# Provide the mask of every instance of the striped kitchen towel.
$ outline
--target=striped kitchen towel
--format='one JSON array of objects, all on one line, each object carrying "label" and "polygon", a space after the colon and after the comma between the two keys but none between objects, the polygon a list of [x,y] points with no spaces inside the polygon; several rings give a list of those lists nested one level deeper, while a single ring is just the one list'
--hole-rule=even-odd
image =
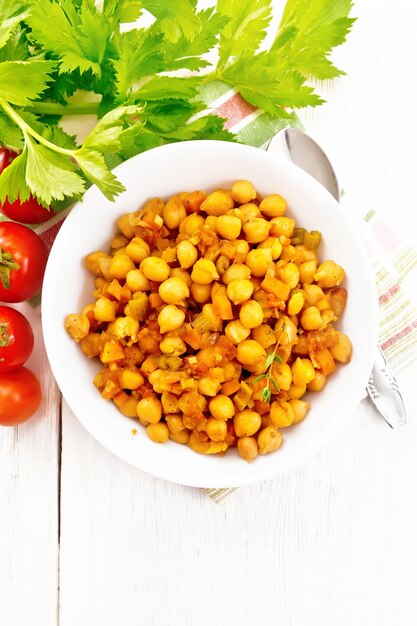
[{"label": "striped kitchen towel", "polygon": [[[417,308],[411,303],[407,293],[407,283],[411,284],[417,277],[417,251],[393,230],[391,224],[387,224],[374,210],[358,207],[357,212],[361,232],[375,275],[378,293],[380,312],[380,329],[379,340],[386,357],[396,374],[417,358]],[[299,126],[297,118],[284,119],[274,119],[268,114],[258,110],[249,105],[237,94],[222,83],[211,83],[206,89],[204,96],[208,109],[227,119],[226,127],[236,133],[238,142],[262,148],[266,148],[271,137],[288,124]],[[44,224],[35,228],[49,249],[71,207],[66,207]],[[226,489],[204,489],[208,496],[218,504],[224,504],[236,488]],[[349,200],[349,211],[357,205]],[[117,161],[108,162],[110,166],[116,165]],[[39,299],[32,304],[39,305]]]}]

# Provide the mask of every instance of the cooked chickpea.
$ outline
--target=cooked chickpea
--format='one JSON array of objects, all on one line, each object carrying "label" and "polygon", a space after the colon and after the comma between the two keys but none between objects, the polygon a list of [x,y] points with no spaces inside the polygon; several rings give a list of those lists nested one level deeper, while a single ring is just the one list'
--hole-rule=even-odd
[{"label": "cooked chickpea", "polygon": [[109,255],[103,251],[100,250],[89,254],[85,259],[86,266],[89,271],[97,276],[101,276],[102,273],[99,262],[100,259],[110,259]]},{"label": "cooked chickpea", "polygon": [[259,208],[255,203],[249,202],[251,203],[246,203],[240,206],[238,210],[238,214],[241,220],[245,223],[252,219],[256,217],[260,217],[261,213]]},{"label": "cooked chickpea", "polygon": [[237,446],[240,457],[249,463],[253,461],[258,455],[258,446],[255,438],[246,436],[238,439]]},{"label": "cooked chickpea", "polygon": [[255,199],[257,194],[255,189],[252,183],[246,180],[240,180],[233,183],[231,191],[232,191],[232,198],[241,205]]},{"label": "cooked chickpea", "polygon": [[121,339],[126,337],[130,337],[135,338],[139,330],[139,321],[129,316],[125,316],[123,317],[119,317],[115,320],[113,329],[114,335]]},{"label": "cooked chickpea", "polygon": [[352,346],[350,340],[345,334],[338,332],[338,339],[336,344],[329,349],[334,359],[342,363],[347,363],[350,361],[352,352]]},{"label": "cooked chickpea", "polygon": [[272,260],[276,260],[280,257],[282,250],[283,246],[278,237],[268,237],[263,241],[259,244],[257,249],[270,249],[271,251]]},{"label": "cooked chickpea", "polygon": [[155,424],[161,420],[162,414],[162,405],[156,394],[152,394],[154,395],[140,399],[137,405],[137,416],[151,424]]},{"label": "cooked chickpea", "polygon": [[270,224],[267,220],[258,217],[254,217],[247,222],[243,227],[243,230],[246,236],[246,240],[250,243],[259,243],[266,239],[268,236],[270,228]]},{"label": "cooked chickpea", "polygon": [[159,422],[161,423],[153,423],[149,424],[146,428],[147,435],[153,442],[158,443],[166,443],[169,438],[169,429],[165,423]]},{"label": "cooked chickpea", "polygon": [[252,338],[259,343],[262,347],[266,349],[271,346],[276,344],[276,338],[273,330],[270,325],[266,324],[261,324],[261,325],[253,329],[251,333]]},{"label": "cooked chickpea", "polygon": [[219,235],[225,239],[234,240],[238,238],[240,234],[242,225],[241,221],[238,217],[230,215],[222,215],[217,218],[216,225],[216,230]]},{"label": "cooked chickpea", "polygon": [[285,410],[277,400],[271,404],[270,414],[270,418],[273,426],[280,428],[284,428],[290,426],[293,422],[294,417],[293,413],[287,412]]},{"label": "cooked chickpea", "polygon": [[80,346],[83,352],[90,358],[96,357],[100,354],[102,345],[102,338],[100,333],[90,333],[80,341]]},{"label": "cooked chickpea", "polygon": [[225,214],[234,207],[234,203],[233,199],[230,194],[223,190],[216,190],[208,195],[201,205],[201,210],[209,215],[218,217]]},{"label": "cooked chickpea", "polygon": [[226,325],[225,330],[225,335],[232,343],[236,345],[240,343],[249,337],[250,333],[250,329],[244,327],[240,320],[233,320]]},{"label": "cooked chickpea", "polygon": [[319,310],[316,306],[310,306],[303,310],[300,321],[302,326],[305,330],[318,330],[322,325],[322,318],[321,314]]},{"label": "cooked chickpea", "polygon": [[216,232],[217,217],[213,215],[212,216],[208,216],[205,220],[205,227],[213,231],[214,232]]},{"label": "cooked chickpea", "polygon": [[[163,412],[165,416],[172,414],[178,414],[178,399],[176,395],[172,393],[168,392],[163,392],[161,395],[161,401]],[[183,424],[181,428],[184,428]]]},{"label": "cooked chickpea", "polygon": [[139,237],[134,237],[128,244],[126,247],[126,252],[131,259],[138,265],[141,261],[150,256],[150,248],[148,244],[144,240]]},{"label": "cooked chickpea", "polygon": [[65,323],[65,327],[67,331],[72,337],[76,342],[79,342],[87,336],[89,332],[90,328],[90,322],[87,316],[75,314],[71,314],[66,317]]},{"label": "cooked chickpea", "polygon": [[264,348],[256,341],[249,339],[243,341],[238,345],[237,350],[237,357],[238,361],[244,365],[256,365],[263,360],[266,356],[266,352]]},{"label": "cooked chickpea", "polygon": [[109,270],[112,257],[108,256],[104,257],[100,256],[97,261],[98,265],[100,269],[101,276],[105,279],[110,281],[113,277],[110,275]]},{"label": "cooked chickpea", "polygon": [[235,411],[234,406],[232,401],[229,397],[222,395],[218,395],[209,402],[209,410],[214,419],[225,421],[233,417]]},{"label": "cooked chickpea", "polygon": [[263,199],[260,204],[260,208],[263,214],[271,218],[280,216],[284,215],[287,209],[287,203],[283,197],[278,194],[271,194]]},{"label": "cooked chickpea", "polygon": [[170,272],[170,268],[168,264],[162,259],[154,256],[150,256],[142,261],[140,264],[140,269],[146,277],[150,280],[157,282],[162,282],[166,280],[169,276]]},{"label": "cooked chickpea", "polygon": [[160,284],[158,291],[161,298],[165,303],[170,304],[174,304],[180,306],[184,306],[185,302],[184,303],[185,299],[189,297],[190,293],[188,288],[186,284],[181,279],[177,277],[172,277],[174,278],[169,278]]},{"label": "cooked chickpea", "polygon": [[235,432],[238,437],[251,436],[255,434],[259,429],[262,423],[260,414],[255,411],[249,409],[245,409],[234,416],[233,423]]},{"label": "cooked chickpea", "polygon": [[161,216],[165,204],[162,198],[158,197],[154,197],[145,203],[143,210],[146,213],[151,211],[157,215]]},{"label": "cooked chickpea", "polygon": [[240,310],[239,315],[240,320],[243,326],[250,329],[254,328],[262,324],[263,319],[264,315],[263,310],[260,304],[254,300],[250,300],[243,303]]},{"label": "cooked chickpea", "polygon": [[291,218],[285,217],[274,217],[270,222],[270,234],[277,237],[282,236],[289,238],[293,235],[293,233],[295,226],[295,220]]},{"label": "cooked chickpea", "polygon": [[137,369],[133,368],[125,368],[121,370],[119,378],[121,388],[124,389],[134,390],[143,385],[145,379],[141,373]]},{"label": "cooked chickpea", "polygon": [[183,203],[181,199],[177,197],[171,197],[165,205],[162,212],[162,217],[164,222],[168,229],[177,229],[181,223],[186,217],[186,211]]},{"label": "cooked chickpea", "polygon": [[292,383],[288,391],[287,398],[290,399],[298,399],[305,395],[306,391],[306,387],[304,386],[300,387]]},{"label": "cooked chickpea", "polygon": [[261,454],[265,454],[273,452],[280,448],[282,444],[282,435],[275,427],[271,426],[267,426],[260,431],[258,435],[257,442],[260,455]]},{"label": "cooked chickpea", "polygon": [[227,285],[234,280],[243,279],[250,279],[251,273],[250,269],[246,265],[239,263],[234,263],[226,270],[222,276],[222,282]]},{"label": "cooked chickpea", "polygon": [[308,383],[307,388],[310,391],[321,391],[325,385],[327,381],[327,376],[320,372],[321,371],[316,370],[314,379]]},{"label": "cooked chickpea", "polygon": [[191,288],[191,294],[196,303],[202,304],[206,303],[210,300],[211,292],[211,284],[204,285],[196,283],[192,283]]},{"label": "cooked chickpea", "polygon": [[131,226],[130,221],[131,217],[135,214],[123,214],[117,221],[117,226],[123,235],[129,239],[132,239],[135,235],[132,225]]},{"label": "cooked chickpea", "polygon": [[268,269],[272,262],[272,253],[271,249],[267,248],[258,248],[250,251],[247,256],[246,261],[247,266],[255,277],[260,277],[265,276]]},{"label": "cooked chickpea", "polygon": [[211,284],[215,280],[219,280],[220,277],[214,264],[211,260],[207,259],[198,259],[194,265],[191,275],[191,279],[196,283],[203,285],[207,285]]},{"label": "cooked chickpea", "polygon": [[305,386],[313,380],[315,376],[315,370],[310,360],[304,358],[302,359],[298,357],[292,365],[292,377],[295,385],[300,386],[300,387]]},{"label": "cooked chickpea", "polygon": [[310,404],[305,401],[297,399],[292,399],[289,403],[293,410],[294,414],[294,424],[300,422],[305,417],[307,413],[310,408]]},{"label": "cooked chickpea", "polygon": [[315,305],[324,297],[324,293],[322,289],[318,285],[312,284],[304,284],[303,287],[303,291],[305,296],[305,300],[308,305]]},{"label": "cooked chickpea", "polygon": [[140,269],[135,269],[128,272],[126,276],[126,284],[132,292],[141,291],[145,291],[149,290],[149,281]]},{"label": "cooked chickpea", "polygon": [[188,442],[190,433],[187,429],[183,429],[183,430],[176,432],[170,432],[169,436],[171,440],[177,443],[182,444],[187,444]]},{"label": "cooked chickpea", "polygon": [[109,267],[109,273],[112,278],[117,278],[118,280],[122,280],[126,278],[127,273],[135,268],[134,262],[132,260],[126,253],[117,254],[111,259]]},{"label": "cooked chickpea", "polygon": [[205,396],[216,396],[220,389],[221,385],[219,381],[207,376],[208,377],[203,377],[199,379],[198,384],[198,389],[199,393]]},{"label": "cooked chickpea", "polygon": [[204,225],[204,217],[200,215],[196,214],[192,214],[187,216],[179,226],[179,233],[184,234],[190,237],[192,237],[199,228]]},{"label": "cooked chickpea", "polygon": [[[164,408],[164,412],[168,413],[166,416],[166,422],[169,429],[171,433],[176,433],[180,432],[185,429],[183,419],[179,413],[175,413],[171,414]],[[162,403],[163,401],[163,396],[166,394],[162,394]],[[174,394],[169,394],[172,395]]]},{"label": "cooked chickpea", "polygon": [[161,352],[166,355],[173,356],[179,356],[185,353],[187,348],[185,343],[179,336],[173,335],[172,336],[166,335],[159,345]]},{"label": "cooked chickpea", "polygon": [[180,278],[187,286],[190,289],[192,282],[190,274],[185,269],[176,267],[171,269],[170,274],[170,278]]},{"label": "cooked chickpea", "polygon": [[109,299],[104,297],[100,297],[96,302],[94,309],[94,316],[97,321],[102,322],[113,322],[116,318],[116,312],[117,304]]},{"label": "cooked chickpea", "polygon": [[305,301],[304,294],[300,291],[293,294],[290,298],[288,304],[288,314],[292,316],[296,315],[300,312],[304,305]]},{"label": "cooked chickpea", "polygon": [[160,332],[163,333],[176,330],[181,327],[184,322],[185,317],[185,313],[174,305],[169,304],[162,309],[158,316],[157,320],[160,327]]},{"label": "cooked chickpea", "polygon": [[227,434],[227,425],[225,421],[211,417],[207,421],[206,427],[206,431],[208,435],[212,441],[224,441]]},{"label": "cooked chickpea", "polygon": [[136,409],[137,401],[134,397],[130,396],[128,396],[126,400],[120,405],[118,407],[121,413],[126,416],[131,418],[136,417]]},{"label": "cooked chickpea", "polygon": [[285,391],[289,390],[292,380],[292,374],[290,366],[286,363],[273,363],[272,368],[272,373],[273,377],[277,384],[279,388]]},{"label": "cooked chickpea", "polygon": [[314,274],[314,279],[320,287],[325,288],[330,288],[339,286],[343,282],[344,278],[344,271],[342,267],[333,261],[329,260],[320,264],[315,275]]},{"label": "cooked chickpea", "polygon": [[289,289],[294,289],[298,284],[300,276],[299,270],[297,266],[293,262],[287,263],[277,271],[278,277],[281,280],[291,288]]},{"label": "cooked chickpea", "polygon": [[231,281],[227,286],[227,295],[229,299],[234,305],[238,305],[243,303],[250,299],[252,295],[254,287],[252,282],[247,279],[237,279]]},{"label": "cooked chickpea", "polygon": [[311,284],[314,280],[314,276],[317,271],[317,264],[316,260],[309,260],[300,264],[299,269],[300,278],[300,282],[304,284]]},{"label": "cooked chickpea", "polygon": [[198,252],[195,246],[191,242],[187,240],[182,240],[177,246],[177,258],[182,268],[187,269],[193,266],[196,261],[198,257]]}]

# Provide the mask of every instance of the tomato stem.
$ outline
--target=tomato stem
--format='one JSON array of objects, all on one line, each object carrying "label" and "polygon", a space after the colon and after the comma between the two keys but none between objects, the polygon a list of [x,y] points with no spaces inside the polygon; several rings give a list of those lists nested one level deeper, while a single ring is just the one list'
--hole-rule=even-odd
[{"label": "tomato stem", "polygon": [[[10,341],[10,338],[7,332],[7,328],[6,325],[1,325],[0,328],[0,347],[4,347],[9,345]],[[0,361],[2,360],[1,358]]]},{"label": "tomato stem", "polygon": [[10,289],[10,274],[11,270],[19,270],[20,266],[15,260],[11,253],[7,252],[0,247],[0,281],[5,289]]}]

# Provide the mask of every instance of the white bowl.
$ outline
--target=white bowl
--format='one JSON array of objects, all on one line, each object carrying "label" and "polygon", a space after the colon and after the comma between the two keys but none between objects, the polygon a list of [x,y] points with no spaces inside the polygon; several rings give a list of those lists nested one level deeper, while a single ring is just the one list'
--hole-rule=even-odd
[{"label": "white bowl", "polygon": [[[211,141],[192,141],[163,146],[138,155],[116,168],[115,172],[127,189],[114,203],[107,201],[96,187],[89,189],[81,202],[76,205],[61,228],[51,252],[44,280],[42,310],[44,335],[50,363],[57,382],[67,402],[80,421],[97,440],[127,463],[158,477],[188,485],[202,487],[236,486],[270,478],[287,470],[321,448],[330,437],[343,426],[361,399],[371,370],[377,334],[376,292],[368,260],[357,233],[336,201],[312,178],[287,161],[258,149],[231,143]],[[184,190],[225,188],[237,179],[250,179],[262,195],[280,193],[288,202],[290,215],[296,219],[297,225],[323,232],[320,259],[332,258],[344,267],[347,277],[345,285],[349,292],[348,305],[338,327],[352,339],[353,355],[349,365],[339,367],[321,393],[311,394],[311,409],[304,422],[284,431],[284,444],[276,453],[258,457],[251,465],[239,458],[235,450],[229,450],[224,457],[198,455],[187,447],[170,441],[162,446],[151,442],[140,424],[121,415],[113,403],[102,399],[92,382],[100,363],[86,357],[64,330],[64,321],[67,314],[80,311],[92,299],[93,281],[84,264],[84,258],[91,250],[108,249],[118,216],[139,208],[144,201],[154,196],[166,197]],[[131,435],[134,428],[138,431],[136,436]]]}]

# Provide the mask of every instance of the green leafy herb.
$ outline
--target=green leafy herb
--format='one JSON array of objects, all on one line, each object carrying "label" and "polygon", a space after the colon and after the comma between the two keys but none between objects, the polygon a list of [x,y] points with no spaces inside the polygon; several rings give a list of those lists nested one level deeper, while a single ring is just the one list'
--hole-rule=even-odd
[{"label": "green leafy herb", "polygon": [[[31,193],[44,205],[81,196],[89,183],[95,183],[110,200],[124,189],[107,167],[106,156],[114,153],[122,160],[150,148],[169,142],[200,138],[234,141],[234,135],[223,128],[225,120],[214,114],[205,114],[204,93],[209,83],[221,81],[240,93],[249,103],[277,118],[296,119],[295,108],[319,105],[323,101],[307,81],[312,76],[321,79],[333,78],[343,73],[331,63],[330,54],[334,47],[343,43],[354,21],[350,15],[352,0],[287,0],[280,24],[269,48],[265,44],[266,31],[271,21],[271,0],[217,0],[217,6],[198,11],[196,0],[103,0],[102,4],[90,0],[0,0],[0,144],[20,154],[0,175],[0,200],[27,199]],[[60,125],[63,115],[97,115],[97,126],[81,145],[65,134]],[[155,18],[149,27],[131,27],[125,33],[122,24],[136,21],[144,9]]]},{"label": "green leafy herb", "polygon": [[269,403],[271,399],[271,383],[277,392],[281,391],[272,374],[272,367],[274,363],[282,363],[282,360],[280,356],[276,354],[278,347],[278,342],[273,351],[267,355],[265,366],[266,371],[255,378],[252,382],[253,385],[260,381],[266,379],[266,384],[262,390],[260,398],[263,402]]}]

